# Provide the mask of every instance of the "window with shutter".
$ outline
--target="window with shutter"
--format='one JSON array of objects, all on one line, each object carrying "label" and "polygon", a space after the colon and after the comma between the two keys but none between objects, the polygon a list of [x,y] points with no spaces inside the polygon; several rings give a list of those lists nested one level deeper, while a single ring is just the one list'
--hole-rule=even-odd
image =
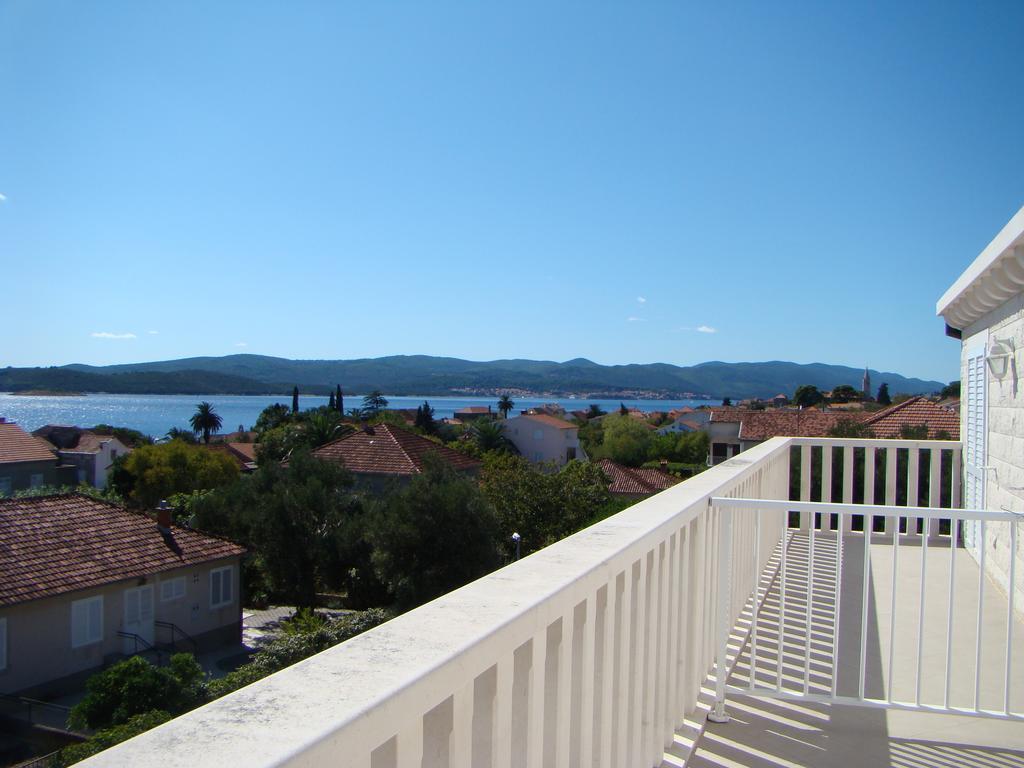
[{"label": "window with shutter", "polygon": [[[986,419],[986,374],[984,354],[984,341],[980,344],[967,350],[965,371],[966,379],[963,383],[964,435],[963,445],[964,455],[964,506],[968,509],[985,509]],[[973,548],[978,545],[977,538],[980,532],[980,523],[976,522],[965,526],[965,543]]]},{"label": "window with shutter", "polygon": [[233,568],[230,566],[222,568],[215,569],[210,572],[210,608],[218,608],[230,604],[233,599],[233,589],[232,578]]},{"label": "window with shutter", "polygon": [[74,601],[71,606],[71,646],[76,648],[101,641],[103,628],[103,595]]}]

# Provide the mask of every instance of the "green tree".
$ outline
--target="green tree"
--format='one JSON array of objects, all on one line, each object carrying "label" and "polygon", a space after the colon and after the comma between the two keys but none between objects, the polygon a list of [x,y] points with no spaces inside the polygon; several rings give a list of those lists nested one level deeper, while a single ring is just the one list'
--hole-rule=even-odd
[{"label": "green tree", "polygon": [[222,425],[222,419],[215,411],[211,403],[204,401],[197,405],[195,414],[190,418],[190,425],[195,435],[202,434],[204,444],[208,444],[212,433],[219,431]]},{"label": "green tree", "polygon": [[598,458],[606,457],[624,465],[639,467],[646,459],[655,433],[643,423],[626,415],[613,414],[603,418],[603,443],[598,452]]},{"label": "green tree", "polygon": [[414,424],[418,428],[427,434],[434,434],[436,431],[436,423],[434,417],[434,410],[426,400],[422,406],[418,406]]},{"label": "green tree", "polygon": [[599,405],[591,403],[589,407],[587,414],[587,419],[593,419],[605,415],[606,412],[601,409]]},{"label": "green tree", "polygon": [[63,768],[74,764],[169,721],[173,716],[168,712],[161,709],[154,709],[141,714],[132,716],[123,724],[101,729],[83,742],[64,747],[47,765],[51,768]]},{"label": "green tree", "polygon": [[504,434],[504,425],[500,422],[481,418],[474,420],[469,432],[474,443],[481,454],[493,451],[506,452],[514,452],[514,447]]},{"label": "green tree", "polygon": [[793,397],[793,404],[803,407],[811,407],[820,403],[824,400],[824,397],[818,389],[818,388],[812,385],[799,385],[796,390]]},{"label": "green tree", "polygon": [[891,398],[889,392],[887,383],[882,383],[879,387],[877,394],[876,401],[879,405],[887,406],[891,404]]},{"label": "green tree", "polygon": [[508,418],[508,414],[515,406],[515,404],[508,394],[503,394],[500,398],[497,407],[503,418]]},{"label": "green tree", "polygon": [[191,430],[187,430],[176,427],[172,427],[168,431],[165,436],[168,440],[180,440],[189,444],[198,444],[198,440],[195,433]]},{"label": "green tree", "polygon": [[388,401],[383,395],[380,390],[375,390],[363,397],[363,412],[371,417],[376,416],[379,412],[387,407]]},{"label": "green tree", "polygon": [[627,416],[629,412],[624,403],[620,402],[619,414],[623,416]]},{"label": "green tree", "polygon": [[259,434],[287,423],[291,420],[291,413],[286,405],[278,403],[265,407],[257,419],[254,430]]},{"label": "green tree", "polygon": [[87,694],[71,711],[68,722],[77,729],[99,729],[126,723],[131,717],[159,709],[174,714],[185,712],[203,702],[205,697],[203,688],[204,672],[191,654],[181,653],[171,656],[169,666],[158,668],[140,656],[133,656],[91,676],[86,683]]},{"label": "green tree", "polygon": [[731,398],[727,397],[724,397],[722,401],[722,406],[725,407],[731,407],[732,403]]},{"label": "green tree", "polygon": [[336,405],[335,394],[332,390],[329,395],[329,399],[327,407],[331,410],[336,410]]},{"label": "green tree", "polygon": [[831,391],[830,401],[834,403],[843,403],[859,401],[863,394],[849,385],[844,385],[835,386]]},{"label": "green tree", "polygon": [[961,381],[956,380],[943,387],[940,393],[940,397],[944,399],[947,398],[959,398],[961,395]]},{"label": "green tree", "polygon": [[447,463],[428,453],[423,472],[413,478],[408,486],[395,491],[374,503],[368,519],[367,538],[373,548],[372,559],[378,575],[394,596],[398,605],[404,607],[416,606],[459,587],[493,570],[499,562],[495,545],[496,525],[493,511],[474,482],[458,474]]},{"label": "green tree", "polygon": [[299,444],[312,448],[316,448],[341,436],[352,428],[342,424],[340,415],[333,409],[320,408],[308,414],[301,425],[301,435],[293,443],[292,447]]},{"label": "green tree", "polygon": [[293,387],[292,400],[292,414],[298,414],[299,410],[299,390],[297,385]]},{"label": "green tree", "polygon": [[344,414],[344,401],[342,388],[341,388],[339,383],[336,387],[335,401],[337,410],[340,414]]},{"label": "green tree", "polygon": [[238,477],[238,466],[234,460],[223,453],[175,440],[161,445],[146,445],[135,449],[117,464],[109,480],[115,491],[133,506],[152,509],[159,501],[177,493],[184,493],[229,485]]},{"label": "green tree", "polygon": [[520,533],[522,554],[529,554],[574,532],[592,520],[602,516],[611,498],[607,491],[608,479],[595,463],[571,462],[558,472],[545,473],[521,457],[493,453],[485,456],[480,485],[483,494],[494,507],[498,523],[499,545],[509,559],[514,554],[511,533]]},{"label": "green tree", "polygon": [[351,492],[352,476],[341,465],[318,460],[303,446],[292,452],[286,467],[276,462],[262,463],[255,473],[216,493],[205,495],[194,502],[194,526],[199,530],[245,542],[258,554],[266,587],[275,598],[301,607],[314,605],[317,588],[344,586],[347,570],[361,564],[345,562],[339,547],[339,538],[344,533],[357,540],[362,534],[351,522],[362,514],[357,499]]}]

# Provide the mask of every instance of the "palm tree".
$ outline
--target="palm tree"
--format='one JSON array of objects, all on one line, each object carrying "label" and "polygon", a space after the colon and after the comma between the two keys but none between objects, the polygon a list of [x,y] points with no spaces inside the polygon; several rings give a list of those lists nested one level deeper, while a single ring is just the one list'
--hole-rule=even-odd
[{"label": "palm tree", "polygon": [[209,443],[211,433],[217,432],[222,427],[222,419],[214,410],[212,404],[205,401],[198,404],[196,412],[190,419],[190,424],[195,435],[202,433],[204,443]]},{"label": "palm tree", "polygon": [[487,419],[476,419],[470,431],[473,440],[482,454],[492,451],[505,452],[515,452],[511,442],[503,435],[504,425],[499,422]]},{"label": "palm tree", "polygon": [[340,423],[340,416],[336,411],[322,410],[313,413],[306,419],[304,429],[308,443],[314,448],[318,447],[351,430],[348,426]]},{"label": "palm tree", "polygon": [[511,399],[508,394],[503,394],[498,403],[498,410],[502,413],[502,417],[508,419],[508,413],[514,408],[515,404]]}]

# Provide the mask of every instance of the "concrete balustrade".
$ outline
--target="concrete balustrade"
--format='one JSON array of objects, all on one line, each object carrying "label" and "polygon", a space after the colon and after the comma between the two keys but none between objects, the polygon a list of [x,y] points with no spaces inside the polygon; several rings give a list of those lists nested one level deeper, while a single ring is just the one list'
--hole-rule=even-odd
[{"label": "concrete balustrade", "polygon": [[[359,768],[466,766],[517,768],[524,766],[657,766],[685,715],[692,711],[715,656],[720,513],[709,507],[710,496],[787,498],[789,481],[789,441],[779,437],[553,545],[353,639],[89,759],[82,766],[355,766]],[[781,513],[773,510],[775,524],[755,528],[749,520],[732,526],[733,547],[742,566],[730,575],[731,608],[726,620],[732,624],[782,532]]]}]

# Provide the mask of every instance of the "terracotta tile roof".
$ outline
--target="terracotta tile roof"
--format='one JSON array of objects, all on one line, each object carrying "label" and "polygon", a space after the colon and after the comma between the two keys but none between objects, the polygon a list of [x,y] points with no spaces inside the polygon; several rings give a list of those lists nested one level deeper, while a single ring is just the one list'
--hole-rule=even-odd
[{"label": "terracotta tile roof", "polygon": [[0,605],[9,605],[156,573],[184,566],[203,563],[243,554],[246,548],[230,542],[174,526],[165,534],[148,515],[131,512],[118,506],[75,493],[45,497],[0,500]]},{"label": "terracotta tile roof", "polygon": [[477,460],[420,436],[389,424],[378,424],[345,436],[324,445],[314,451],[313,455],[321,459],[339,462],[354,473],[400,475],[412,475],[422,472],[424,455],[433,452],[457,470],[469,470],[478,468],[481,464]]},{"label": "terracotta tile roof", "polygon": [[825,437],[834,426],[842,419],[850,419],[849,414],[844,414],[825,412],[815,409],[803,410],[779,410],[749,411],[743,416],[738,436],[740,440],[761,441],[777,436],[800,437]]},{"label": "terracotta tile roof", "polygon": [[872,431],[877,439],[899,439],[902,428],[908,426],[913,427],[928,424],[928,439],[937,439],[939,431],[947,432],[950,440],[960,440],[960,419],[958,409],[946,407],[919,396],[910,399],[869,416],[864,422]]},{"label": "terracotta tile roof", "polygon": [[490,406],[469,406],[467,407],[461,408],[455,411],[456,414],[487,414],[492,412]]},{"label": "terracotta tile roof", "polygon": [[523,414],[516,418],[525,419],[561,429],[578,429],[578,425],[547,414],[535,413],[533,414]]},{"label": "terracotta tile roof", "polygon": [[651,495],[681,482],[679,478],[659,469],[651,468],[632,468],[621,465],[609,459],[603,459],[597,464],[611,480],[609,492],[615,494],[640,495]]},{"label": "terracotta tile roof", "polygon": [[256,457],[255,453],[259,443],[238,443],[212,442],[204,447],[210,450],[223,453],[236,461],[241,469],[252,470],[256,469]]},{"label": "terracotta tile roof", "polygon": [[757,412],[749,410],[725,406],[726,407],[712,407],[709,421],[717,423],[742,423],[749,414]]},{"label": "terracotta tile roof", "polygon": [[15,423],[3,421],[0,425],[0,464],[22,462],[56,460],[56,456],[51,446],[45,440],[32,436]]}]

